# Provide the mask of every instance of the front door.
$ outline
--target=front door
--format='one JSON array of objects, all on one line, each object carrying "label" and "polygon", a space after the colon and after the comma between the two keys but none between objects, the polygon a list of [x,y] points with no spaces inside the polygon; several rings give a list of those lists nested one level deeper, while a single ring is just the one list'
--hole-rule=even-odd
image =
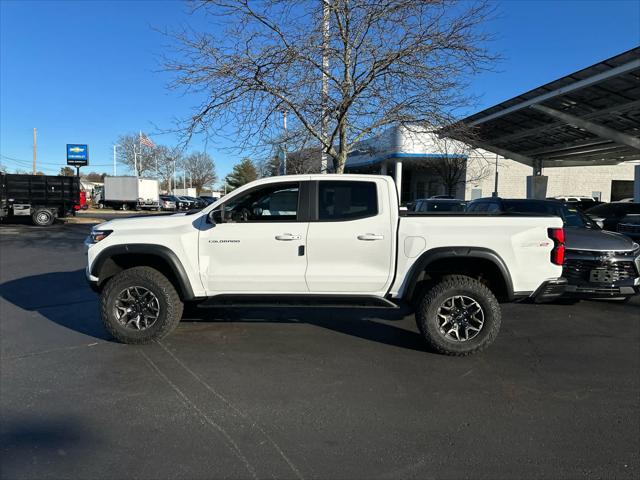
[{"label": "front door", "polygon": [[389,199],[384,198],[385,189],[380,181],[322,180],[317,183],[317,212],[309,225],[307,240],[308,263],[306,279],[310,292],[314,293],[341,294],[366,294],[381,295],[387,290],[392,278],[394,233],[389,207]]},{"label": "front door", "polygon": [[305,277],[307,262],[305,251],[308,222],[299,220],[298,210],[300,186],[299,182],[265,184],[233,197],[223,204],[215,225],[208,224],[201,230],[199,255],[202,280],[208,295],[227,293],[267,294],[277,292],[308,292]]}]

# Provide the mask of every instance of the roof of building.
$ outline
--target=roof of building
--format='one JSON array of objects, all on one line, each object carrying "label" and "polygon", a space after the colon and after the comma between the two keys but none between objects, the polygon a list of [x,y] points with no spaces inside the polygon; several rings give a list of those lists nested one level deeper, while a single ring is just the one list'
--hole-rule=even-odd
[{"label": "roof of building", "polygon": [[640,47],[637,47],[537,88],[463,119],[461,123],[473,130],[472,140],[464,139],[476,146],[529,165],[541,162],[543,166],[605,165],[640,159]]}]

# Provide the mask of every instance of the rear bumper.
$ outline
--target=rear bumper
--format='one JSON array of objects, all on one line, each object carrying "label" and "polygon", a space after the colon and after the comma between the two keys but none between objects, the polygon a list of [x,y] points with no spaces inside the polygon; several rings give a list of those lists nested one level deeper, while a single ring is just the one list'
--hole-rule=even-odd
[{"label": "rear bumper", "polygon": [[543,303],[550,302],[562,296],[566,292],[567,286],[567,279],[563,278],[560,278],[546,281],[529,297],[536,303]]}]

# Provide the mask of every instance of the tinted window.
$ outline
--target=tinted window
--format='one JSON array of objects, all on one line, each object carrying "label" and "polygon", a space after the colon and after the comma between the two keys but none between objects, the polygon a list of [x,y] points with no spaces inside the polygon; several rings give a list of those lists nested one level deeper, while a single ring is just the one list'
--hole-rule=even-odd
[{"label": "tinted window", "polygon": [[485,210],[489,213],[493,213],[500,212],[500,206],[498,203],[494,202],[491,202],[487,204],[487,210]]},{"label": "tinted window", "polygon": [[640,203],[628,203],[627,206],[625,213],[628,214],[640,214]]},{"label": "tinted window", "polygon": [[372,182],[328,181],[320,181],[318,187],[318,216],[319,220],[347,220],[361,218],[376,215],[378,211],[376,184]]},{"label": "tinted window", "polygon": [[477,203],[472,203],[468,205],[467,210],[469,212],[486,212],[488,204],[485,202],[475,202]]},{"label": "tinted window", "polygon": [[252,190],[230,200],[224,204],[225,222],[258,222],[281,221],[295,221],[297,217],[299,187],[297,183],[269,185]]},{"label": "tinted window", "polygon": [[465,202],[452,202],[424,201],[420,203],[419,212],[441,212],[464,211],[465,209]]},{"label": "tinted window", "polygon": [[516,213],[535,213],[549,215],[554,215],[562,217],[561,206],[559,203],[551,202],[514,201],[504,201],[505,211]]},{"label": "tinted window", "polygon": [[588,214],[601,215],[605,216],[613,212],[613,206],[610,204],[602,204],[589,209]]}]

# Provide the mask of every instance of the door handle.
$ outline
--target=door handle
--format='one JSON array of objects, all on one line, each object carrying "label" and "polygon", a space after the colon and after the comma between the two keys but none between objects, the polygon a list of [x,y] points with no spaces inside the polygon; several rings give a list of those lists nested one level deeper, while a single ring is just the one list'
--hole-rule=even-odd
[{"label": "door handle", "polygon": [[370,241],[383,240],[385,236],[378,234],[367,233],[367,234],[358,235],[357,238],[359,240],[366,241]]},{"label": "door handle", "polygon": [[281,241],[289,241],[298,240],[301,238],[300,235],[295,235],[288,233],[285,234],[275,235],[275,239]]}]

